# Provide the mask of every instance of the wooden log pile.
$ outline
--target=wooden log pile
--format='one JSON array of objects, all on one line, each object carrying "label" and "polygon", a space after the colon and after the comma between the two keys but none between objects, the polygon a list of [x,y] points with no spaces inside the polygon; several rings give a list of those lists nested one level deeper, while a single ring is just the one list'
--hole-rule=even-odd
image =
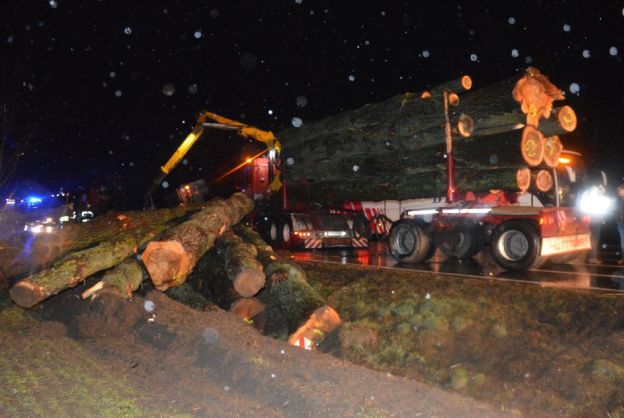
[{"label": "wooden log pile", "polygon": [[535,68],[529,66],[523,74],[484,88],[472,91],[472,81],[466,76],[419,94],[406,93],[381,102],[308,123],[299,128],[290,128],[280,132],[283,148],[283,162],[289,195],[292,199],[328,203],[349,200],[392,200],[445,195],[446,179],[446,154],[444,100],[446,94],[456,171],[456,188],[461,191],[486,192],[491,189],[517,190],[516,172],[524,167],[555,166],[562,148],[560,136],[573,131],[577,121],[574,111],[568,106],[555,106],[555,102],[565,99],[563,93]]},{"label": "wooden log pile", "polygon": [[156,289],[164,291],[171,297],[200,310],[206,310],[215,305],[221,305],[243,319],[252,323],[264,333],[288,340],[298,346],[306,337],[309,345],[320,333],[332,331],[340,322],[339,317],[307,283],[304,271],[294,264],[280,259],[269,245],[264,242],[256,232],[240,223],[253,207],[253,201],[245,195],[236,194],[228,199],[213,199],[200,208],[181,208],[109,215],[91,224],[76,225],[62,230],[58,237],[48,241],[69,243],[60,250],[54,250],[59,256],[54,260],[48,255],[30,263],[41,268],[19,281],[10,290],[11,297],[16,304],[29,309],[61,291],[78,286],[86,287],[81,294],[83,299],[95,298],[105,289],[112,289],[122,297],[130,297],[149,279]]}]

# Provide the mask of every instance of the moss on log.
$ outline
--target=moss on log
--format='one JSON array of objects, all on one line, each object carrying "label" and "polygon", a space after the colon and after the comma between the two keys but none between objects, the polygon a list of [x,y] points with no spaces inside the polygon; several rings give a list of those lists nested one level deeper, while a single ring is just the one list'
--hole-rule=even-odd
[{"label": "moss on log", "polygon": [[281,313],[284,321],[290,333],[294,332],[301,324],[307,320],[311,313],[321,306],[325,305],[325,301],[309,284],[305,278],[305,272],[298,266],[292,263],[285,261],[278,261],[270,264],[265,270],[267,278],[267,286],[258,295],[258,299],[269,307],[277,307]]},{"label": "moss on log", "polygon": [[95,294],[104,288],[115,288],[122,296],[131,297],[132,293],[138,289],[146,276],[140,263],[133,257],[129,257],[120,264],[105,272],[102,280],[81,294],[83,299],[87,298]]},{"label": "moss on log", "polygon": [[14,302],[23,307],[29,308],[56,294],[65,289],[74,287],[82,282],[92,274],[114,267],[136,252],[149,241],[154,238],[167,227],[166,222],[152,225],[147,224],[126,231],[106,241],[100,243],[92,247],[71,253],[59,260],[50,268],[43,270],[20,281],[11,288],[10,295]]},{"label": "moss on log", "polygon": [[180,206],[174,208],[145,211],[111,212],[95,218],[90,222],[77,224],[67,224],[61,229],[52,234],[40,234],[35,236],[28,252],[23,252],[14,258],[10,264],[0,266],[8,278],[17,277],[26,274],[31,274],[50,265],[61,257],[74,251],[86,248],[112,238],[117,235],[146,224],[152,225],[158,223],[162,224],[171,221],[175,223],[180,219],[199,209],[195,207],[184,207]]}]

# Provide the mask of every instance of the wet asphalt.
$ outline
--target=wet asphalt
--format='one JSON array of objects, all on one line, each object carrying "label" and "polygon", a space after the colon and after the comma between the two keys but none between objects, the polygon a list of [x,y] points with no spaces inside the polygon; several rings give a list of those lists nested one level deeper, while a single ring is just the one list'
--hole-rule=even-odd
[{"label": "wet asphalt", "polygon": [[567,264],[546,263],[538,269],[518,272],[504,270],[495,264],[488,249],[481,252],[477,257],[467,260],[447,259],[438,251],[429,262],[418,264],[406,264],[397,262],[388,251],[385,242],[371,242],[368,249],[331,249],[299,251],[289,253],[294,260],[358,265],[371,267],[445,273],[445,274],[501,281],[530,283],[544,287],[554,287],[564,289],[586,289],[600,291],[619,292],[624,296],[624,265],[618,265],[619,254],[610,248],[604,248],[599,254],[600,264],[588,263],[585,259],[579,258]]}]

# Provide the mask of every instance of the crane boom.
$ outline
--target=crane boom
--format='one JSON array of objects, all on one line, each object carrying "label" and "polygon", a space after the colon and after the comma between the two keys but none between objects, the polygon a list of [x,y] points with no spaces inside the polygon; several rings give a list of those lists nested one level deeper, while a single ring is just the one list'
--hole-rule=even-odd
[{"label": "crane boom", "polygon": [[271,131],[265,131],[232,119],[227,118],[211,112],[204,111],[199,114],[196,123],[192,131],[184,140],[165,164],[161,168],[161,173],[154,180],[147,192],[147,205],[151,207],[153,204],[151,195],[167,176],[179,163],[185,156],[198,139],[204,134],[206,128],[212,128],[224,130],[231,130],[235,131],[241,136],[262,142],[271,150],[275,150],[278,154],[281,150],[281,145],[279,141]]}]

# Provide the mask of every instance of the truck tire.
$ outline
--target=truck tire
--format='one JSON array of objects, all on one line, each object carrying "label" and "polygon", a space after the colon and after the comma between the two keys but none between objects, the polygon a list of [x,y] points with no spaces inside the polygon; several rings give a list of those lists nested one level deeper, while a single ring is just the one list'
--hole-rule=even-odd
[{"label": "truck tire", "polygon": [[547,259],[540,256],[541,244],[539,235],[535,228],[528,222],[519,220],[512,220],[505,222],[496,229],[493,235],[491,247],[494,259],[498,265],[507,270],[527,270],[539,267]]},{"label": "truck tire", "polygon": [[426,231],[424,227],[411,220],[400,220],[392,226],[387,243],[391,255],[398,261],[408,263],[418,263],[426,261],[427,257],[431,255],[431,249],[433,246],[431,235]]},{"label": "truck tire", "polygon": [[358,214],[354,219],[353,224],[353,231],[354,237],[359,238],[365,238],[370,240],[371,236],[371,232],[370,223],[362,214]]},{"label": "truck tire", "polygon": [[472,222],[468,223],[460,223],[457,227],[450,231],[445,231],[438,235],[438,246],[443,254],[448,258],[455,258],[463,260],[468,259],[476,255],[481,249],[483,245],[483,240],[480,226]]},{"label": "truck tire", "polygon": [[278,231],[279,235],[278,237],[278,241],[282,246],[286,248],[290,248],[294,242],[293,237],[293,228],[292,223],[289,217],[283,217],[278,224]]}]

